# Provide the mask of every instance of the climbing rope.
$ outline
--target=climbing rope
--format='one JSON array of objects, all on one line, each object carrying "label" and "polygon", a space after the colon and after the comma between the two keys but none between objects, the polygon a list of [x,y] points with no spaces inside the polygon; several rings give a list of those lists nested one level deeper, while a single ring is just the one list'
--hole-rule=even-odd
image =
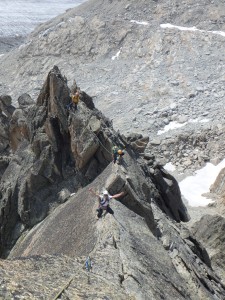
[{"label": "climbing rope", "polygon": [[[105,147],[100,140],[96,135],[94,135],[97,140],[98,140],[101,145],[108,153],[112,155],[112,152],[111,152],[106,148]],[[94,134],[94,133],[93,132],[93,134]],[[125,149],[125,148],[124,147],[124,149]]]},{"label": "climbing rope", "polygon": [[52,299],[53,300],[55,300],[59,298],[62,294],[68,287],[75,277],[76,276],[71,277],[70,279],[60,290]]},{"label": "climbing rope", "polygon": [[106,148],[105,147],[97,136],[93,133],[95,137],[99,142],[104,149],[110,154],[112,154],[111,151],[110,151]]}]

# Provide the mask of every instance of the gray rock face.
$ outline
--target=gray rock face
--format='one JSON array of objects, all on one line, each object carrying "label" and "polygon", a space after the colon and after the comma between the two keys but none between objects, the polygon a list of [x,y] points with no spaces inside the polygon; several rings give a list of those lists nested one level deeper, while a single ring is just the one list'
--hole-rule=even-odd
[{"label": "gray rock face", "polygon": [[[90,255],[93,262],[93,267],[90,280],[94,280],[95,276],[104,278],[112,284],[118,286],[117,292],[125,291],[127,298],[132,297],[136,299],[159,299],[163,297],[167,299],[214,299],[208,290],[214,291],[219,299],[222,299],[219,293],[223,293],[220,286],[213,282],[219,282],[219,278],[210,270],[210,262],[206,252],[195,239],[191,236],[190,232],[181,225],[172,224],[157,206],[155,202],[155,196],[149,203],[142,193],[146,193],[145,181],[142,176],[142,172],[137,165],[132,166],[132,160],[128,157],[124,160],[130,168],[126,169],[116,165],[109,165],[96,179],[91,185],[96,189],[100,188],[104,184],[112,192],[125,184],[124,188],[127,194],[122,200],[111,203],[116,216],[107,215],[101,220],[96,221],[94,217],[96,204],[85,187],[62,206],[58,208],[43,222],[35,227],[22,239],[18,242],[9,256],[31,256],[63,253],[73,257],[80,255]],[[149,191],[153,190],[153,186],[149,186]],[[167,245],[163,242],[168,239]],[[214,279],[210,281],[207,276]],[[133,186],[129,185],[132,181]]]},{"label": "gray rock face", "polygon": [[223,267],[225,262],[224,251],[224,240],[225,242],[224,235],[225,235],[224,231],[225,221],[224,217],[217,215],[211,216],[213,215],[206,215],[202,217],[200,221],[195,224],[192,229],[193,233],[196,237],[204,246],[207,250],[209,254],[213,269],[217,271],[221,278],[224,285],[225,283],[225,272]]},{"label": "gray rock face", "polygon": [[[70,192],[75,191],[81,186],[98,175],[111,159],[107,151],[111,150],[111,143],[105,134],[98,138],[108,121],[98,111],[90,110],[86,107],[85,103],[81,101],[77,114],[69,113],[65,106],[70,102],[69,89],[56,66],[49,74],[37,101],[37,105],[31,105],[16,109],[11,117],[10,121],[0,128],[6,129],[2,133],[2,154],[7,147],[15,153],[9,162],[2,155],[1,181],[1,250],[2,254],[10,248],[19,236],[14,234],[18,224],[29,228],[43,219],[53,207],[57,206],[61,201],[61,197],[56,198],[53,194],[60,195],[61,188],[67,188]],[[90,172],[89,166],[97,161],[97,167],[95,172]],[[99,132],[92,131],[89,127],[89,118],[93,128],[98,128]],[[101,152],[102,159],[98,160]],[[58,188],[54,189],[57,181]],[[108,128],[108,135],[112,129]],[[3,122],[5,117],[2,115]]]},{"label": "gray rock face", "polygon": [[[12,299],[18,297],[29,299],[39,299],[43,298],[50,299],[58,299],[59,297],[62,299],[75,299],[84,298],[93,299],[97,297],[102,300],[105,296],[111,299],[120,299],[124,300],[131,299],[120,286],[120,282],[109,282],[97,274],[87,272],[84,267],[85,261],[85,257],[81,257],[80,259],[74,259],[64,256],[51,256],[47,255],[42,257],[22,258],[4,261],[0,262],[1,267],[0,271],[1,279],[1,285],[0,296],[4,299]],[[41,268],[41,277],[40,274],[40,269],[36,270],[39,265]],[[12,277],[12,269],[14,270]]]},{"label": "gray rock face", "polygon": [[216,180],[212,186],[211,185],[210,191],[211,193],[216,194],[222,198],[223,201],[225,189],[224,182],[225,170],[224,168],[220,171],[219,175],[218,175]]},{"label": "gray rock face", "polygon": [[[114,299],[225,299],[225,289],[217,275],[212,271],[209,256],[203,247],[180,221],[188,221],[188,215],[180,197],[180,192],[176,180],[157,163],[150,152],[145,159],[140,156],[139,146],[141,142],[141,152],[145,149],[147,140],[141,136],[133,135],[127,140],[114,131],[110,121],[94,108],[90,97],[82,93],[77,111],[68,111],[65,107],[70,101],[70,92],[64,77],[56,65],[49,73],[35,105],[16,109],[10,121],[9,128],[21,130],[19,119],[25,118],[27,135],[22,134],[15,145],[12,156],[2,172],[0,201],[1,209],[0,219],[1,229],[1,256],[8,256],[8,261],[0,261],[5,280],[1,284],[1,297],[12,297],[17,293],[22,297],[29,292],[39,297],[37,286],[41,282],[35,270],[42,266],[45,278],[52,278],[43,282],[42,296],[47,298],[58,293],[64,299],[69,298],[76,299],[77,293],[89,297],[103,297],[101,289],[103,282],[110,282],[111,289],[106,285],[104,296]],[[97,202],[89,192],[89,187],[100,193],[104,187],[113,195],[123,190],[124,194],[119,201],[113,199],[111,205],[115,216],[108,214],[96,221]],[[126,152],[120,165],[111,163],[111,147],[115,144],[126,147]],[[92,274],[87,276],[82,269],[84,258],[89,255],[93,262]],[[52,265],[56,266],[58,275],[51,277]],[[17,281],[19,287],[23,282],[22,289],[12,288]],[[95,282],[95,296],[92,288],[89,283]],[[29,278],[24,273],[29,270],[33,270]],[[24,266],[23,271],[19,271],[22,259]],[[10,266],[15,271],[9,273]],[[9,129],[11,140],[13,135]],[[61,271],[63,275],[59,278]]]}]

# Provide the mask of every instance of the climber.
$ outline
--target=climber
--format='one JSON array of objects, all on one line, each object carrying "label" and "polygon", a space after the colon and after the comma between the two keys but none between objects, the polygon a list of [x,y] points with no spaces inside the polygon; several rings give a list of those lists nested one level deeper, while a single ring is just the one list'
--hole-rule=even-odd
[{"label": "climber", "polygon": [[116,163],[118,154],[118,150],[119,150],[117,146],[113,146],[112,151],[113,154],[112,155],[113,160],[114,164]]},{"label": "climber", "polygon": [[90,256],[88,256],[85,262],[85,267],[88,272],[90,272],[92,268],[92,262]]},{"label": "climber", "polygon": [[124,156],[124,151],[116,146],[115,145],[112,149],[112,153],[114,154],[112,154],[114,165],[117,161],[118,165],[121,161],[122,159],[123,154]]},{"label": "climber", "polygon": [[97,210],[98,214],[97,215],[98,218],[102,218],[101,217],[104,209],[106,212],[107,213],[114,214],[114,212],[109,205],[109,203],[112,198],[116,199],[124,195],[124,192],[119,193],[114,195],[109,195],[108,191],[105,190],[102,194],[103,195],[100,195],[94,191],[90,187],[89,191],[93,194],[98,197],[99,205],[98,209]]},{"label": "climber", "polygon": [[120,164],[122,161],[122,156],[124,155],[124,151],[120,149],[118,151],[117,163]]},{"label": "climber", "polygon": [[72,101],[67,105],[67,109],[70,110],[75,109],[73,110],[77,110],[77,106],[80,98],[80,94],[78,90],[77,90],[75,94],[71,94],[71,99]]},{"label": "climber", "polygon": [[72,103],[74,110],[77,110],[77,105],[79,101],[79,97],[80,95],[78,89],[74,95],[73,93],[71,97],[72,99]]}]

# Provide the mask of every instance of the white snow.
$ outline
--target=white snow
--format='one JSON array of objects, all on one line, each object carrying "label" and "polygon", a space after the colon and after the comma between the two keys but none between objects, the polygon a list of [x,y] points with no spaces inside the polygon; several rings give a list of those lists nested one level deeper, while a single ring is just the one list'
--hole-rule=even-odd
[{"label": "white snow", "polygon": [[43,31],[39,34],[39,37],[45,37],[49,35],[49,33],[53,32],[54,31],[58,28],[60,28],[64,23],[65,25],[65,22],[62,22],[58,23],[58,24]]},{"label": "white snow", "polygon": [[201,119],[197,118],[195,119],[191,119],[187,122],[190,123],[207,123],[211,121],[211,119],[203,119],[205,118]]},{"label": "white snow", "polygon": [[202,119],[196,118],[198,119],[191,119],[184,123],[178,123],[177,121],[173,121],[169,123],[169,124],[165,126],[163,130],[159,130],[157,134],[158,135],[160,135],[170,130],[171,130],[182,127],[188,124],[189,123],[205,123],[210,122],[211,119]]},{"label": "white snow", "polygon": [[169,23],[165,24],[160,24],[160,27],[163,28],[174,28],[184,31],[195,31],[199,30],[195,27],[185,27],[173,25]]},{"label": "white snow", "polygon": [[185,198],[190,206],[195,206],[193,207],[202,206],[207,206],[210,202],[211,204],[212,200],[208,198],[202,196],[202,194],[210,192],[209,191],[210,186],[214,183],[219,173],[225,166],[225,159],[222,161],[216,166],[210,163],[207,163],[206,166],[199,170],[194,173],[197,173],[193,176],[189,176],[179,183],[181,193]]},{"label": "white snow", "polygon": [[215,34],[220,35],[225,37],[225,32],[221,31],[207,31],[207,32]]},{"label": "white snow", "polygon": [[172,172],[176,170],[176,167],[170,162],[168,163],[165,165],[164,164],[164,169],[168,171],[168,172]]},{"label": "white snow", "polygon": [[159,130],[157,134],[158,135],[160,135],[170,130],[171,130],[185,126],[187,123],[188,122],[182,123],[178,123],[177,121],[173,121],[171,122],[167,125],[165,126],[163,130]]},{"label": "white snow", "polygon": [[4,54],[0,54],[0,57],[4,56]]},{"label": "white snow", "polygon": [[197,29],[196,27],[185,27],[173,25],[169,23],[165,24],[160,24],[160,27],[163,28],[173,28],[183,31],[195,31],[207,33],[210,33],[223,36],[225,37],[225,32],[221,31],[210,31]]},{"label": "white snow", "polygon": [[198,121],[201,123],[205,123],[210,122],[210,119],[202,119]]},{"label": "white snow", "polygon": [[120,47],[120,49],[116,54],[116,55],[111,58],[113,60],[118,59],[121,52],[122,47],[121,49]]},{"label": "white snow", "polygon": [[144,25],[145,26],[150,24],[146,21],[140,21],[132,20],[129,22],[134,23],[135,23],[139,25]]},{"label": "white snow", "polygon": [[199,121],[199,119],[197,118],[195,119],[190,119],[189,122],[192,123],[198,123]]}]

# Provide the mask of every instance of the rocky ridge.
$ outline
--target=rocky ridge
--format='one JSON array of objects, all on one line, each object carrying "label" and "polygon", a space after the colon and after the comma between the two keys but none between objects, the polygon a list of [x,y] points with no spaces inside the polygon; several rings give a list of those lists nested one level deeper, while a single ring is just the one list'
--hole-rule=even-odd
[{"label": "rocky ridge", "polygon": [[[1,282],[1,297],[16,297],[28,299],[32,294],[33,299],[52,297],[66,299],[98,298],[123,299],[224,299],[225,289],[220,279],[213,270],[207,252],[182,222],[188,221],[189,217],[186,209],[182,201],[178,185],[175,179],[153,160],[147,160],[141,155],[148,141],[133,135],[127,139],[113,130],[111,122],[94,107],[92,100],[86,93],[81,92],[81,99],[77,112],[68,112],[65,107],[70,100],[66,79],[55,66],[49,74],[35,104],[27,95],[20,96],[20,108],[14,108],[5,131],[8,136],[6,147],[2,147],[1,156],[9,158],[2,172],[1,183],[1,256],[8,256],[7,260],[1,260],[1,271],[4,278]],[[122,190],[126,193],[120,200],[111,203],[116,216],[107,215],[98,222],[95,217],[96,204],[93,198],[88,192],[90,185],[99,192],[104,186],[112,195]],[[112,165],[110,147],[115,144],[126,145],[126,152],[122,165]],[[82,270],[86,255],[90,255],[93,262],[93,270],[89,275]],[[11,103],[1,100],[5,105],[1,113],[1,119],[11,108]],[[103,293],[102,288],[107,280],[110,284],[110,289],[107,283]],[[44,285],[40,294],[39,284]],[[27,277],[28,270],[32,274]],[[10,99],[5,96],[0,99]]]}]

